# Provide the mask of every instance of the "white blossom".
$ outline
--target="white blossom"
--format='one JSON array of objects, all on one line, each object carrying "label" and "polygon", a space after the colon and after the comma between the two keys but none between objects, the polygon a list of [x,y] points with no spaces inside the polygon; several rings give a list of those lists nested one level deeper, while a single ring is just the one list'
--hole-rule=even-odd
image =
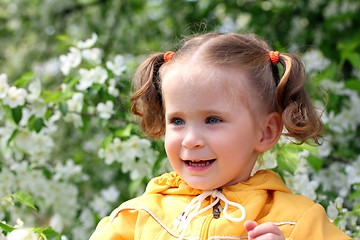
[{"label": "white blossom", "polygon": [[119,96],[119,91],[116,87],[116,80],[112,78],[112,79],[109,80],[109,84],[108,91],[109,94],[115,97]]},{"label": "white blossom", "polygon": [[116,161],[116,162],[121,163],[122,171],[125,173],[129,172],[131,179],[135,180],[136,179],[145,176],[151,177],[152,171],[152,167],[156,160],[159,152],[154,151],[151,147],[150,141],[146,139],[142,139],[135,135],[124,141],[122,141],[118,138],[116,138],[104,149],[100,149],[99,153],[99,157],[104,159],[106,164],[111,164]]},{"label": "white blossom", "polygon": [[84,95],[83,93],[78,92],[74,94],[73,94],[72,98],[68,100],[67,101],[68,110],[70,111],[77,112],[81,112],[83,107],[83,103]]},{"label": "white blossom", "polygon": [[348,177],[349,183],[350,185],[355,184],[360,184],[360,156],[358,156],[357,160],[352,163],[345,166],[345,171]]},{"label": "white blossom", "polygon": [[103,103],[99,103],[96,108],[98,113],[99,113],[100,118],[107,119],[109,119],[114,112],[113,106],[114,108],[114,106],[112,101],[108,100],[105,104]]},{"label": "white blossom", "polygon": [[6,236],[6,239],[9,240],[37,240],[38,238],[37,234],[28,229],[15,229]]},{"label": "white blossom", "polygon": [[11,136],[13,132],[16,128],[16,127],[13,122],[7,121],[6,122],[4,127],[0,127],[0,134],[1,138],[0,139],[1,146],[5,147],[7,144],[7,142]]},{"label": "white blossom", "polygon": [[16,178],[16,177],[13,172],[6,168],[3,168],[1,172],[0,173],[0,192],[5,193],[9,192],[13,192],[15,190],[15,186],[13,186],[10,184],[8,183],[14,183]]},{"label": "white blossom", "polygon": [[302,195],[314,200],[317,198],[316,190],[319,186],[319,182],[315,180],[313,180],[310,176],[313,171],[304,157],[305,157],[309,154],[308,151],[303,151],[298,154],[299,158],[299,162],[296,171],[295,171],[293,176],[289,176],[285,177],[286,182],[289,188],[294,192]]},{"label": "white blossom", "polygon": [[92,33],[92,34],[91,38],[84,41],[79,41],[76,45],[79,49],[83,49],[90,48],[95,44],[98,39],[98,37],[96,33]]},{"label": "white blossom", "polygon": [[126,64],[123,56],[121,55],[116,55],[114,59],[114,62],[108,61],[106,63],[106,67],[112,71],[115,75],[120,76],[126,69]]},{"label": "white blossom", "polygon": [[[344,164],[337,162],[332,163],[328,168],[324,168],[319,171],[315,176],[314,174],[314,180],[320,184],[322,185],[324,191],[330,191],[335,192],[341,197],[345,197],[348,193],[350,190],[350,180],[346,174],[342,171],[344,168]],[[336,181],[333,180],[335,179]]]},{"label": "white blossom", "polygon": [[111,164],[115,161],[120,162],[120,163],[127,160],[129,158],[127,150],[124,148],[123,143],[119,138],[114,138],[113,142],[111,142],[104,150],[103,148],[99,150],[99,157],[104,159],[106,164],[110,165]]},{"label": "white blossom", "polygon": [[131,159],[140,158],[141,158],[146,150],[150,148],[151,144],[149,140],[140,138],[136,135],[133,135],[127,140],[125,145]]},{"label": "white blossom", "polygon": [[21,129],[16,136],[14,140],[18,148],[30,155],[30,159],[34,165],[41,165],[45,164],[45,162],[49,160],[49,157],[54,146],[54,141],[51,137],[47,135],[42,132],[37,133],[32,131],[32,133],[24,129]]},{"label": "white blossom", "polygon": [[59,110],[55,110],[54,114],[47,120],[45,118],[45,122],[46,128],[43,129],[44,133],[48,134],[50,135],[58,130],[58,125],[57,127],[56,123],[61,117],[61,112]]},{"label": "white blossom", "polygon": [[93,77],[92,76],[91,71],[86,69],[81,69],[80,68],[79,73],[81,77],[79,83],[76,85],[76,89],[81,91],[85,90],[90,87],[91,87],[94,81]]},{"label": "white blossom", "polygon": [[62,231],[64,227],[64,221],[60,215],[56,213],[56,214],[53,215],[50,220],[49,225],[50,226],[56,231],[58,232],[62,232]]},{"label": "white blossom", "polygon": [[100,64],[101,62],[102,53],[101,49],[97,48],[94,48],[90,49],[84,49],[82,52],[82,54],[83,58],[91,62],[96,64]]},{"label": "white blossom", "polygon": [[65,75],[67,75],[69,74],[71,69],[77,67],[81,62],[81,53],[79,49],[72,47],[70,47],[70,52],[66,55],[61,55],[59,59],[60,61],[60,68],[61,72]]},{"label": "white blossom", "polygon": [[109,204],[103,197],[99,196],[95,196],[93,200],[89,204],[92,209],[99,214],[99,218],[100,216],[101,218],[107,215],[110,210],[110,206]]},{"label": "white blossom", "polygon": [[81,116],[78,114],[74,113],[71,113],[67,114],[64,118],[64,120],[68,122],[72,122],[76,128],[81,128],[83,126],[83,122]]},{"label": "white blossom", "polygon": [[32,114],[29,108],[27,107],[23,107],[22,110],[22,115],[21,119],[19,123],[20,126],[24,126],[25,127],[28,123],[28,121]]},{"label": "white blossom", "polygon": [[93,83],[97,83],[104,84],[107,78],[108,78],[108,74],[106,70],[103,68],[99,66],[89,70],[85,69],[80,69],[79,71],[81,78],[79,82],[76,86],[76,89],[82,91],[87,89],[92,86]]},{"label": "white blossom", "polygon": [[58,162],[56,165],[55,170],[54,180],[58,181],[59,180],[65,180],[67,181],[76,175],[81,175],[82,171],[82,166],[80,165],[75,165],[74,161],[72,159],[68,159],[65,165],[61,163]]},{"label": "white blossom", "polygon": [[10,106],[11,108],[15,108],[15,107],[24,105],[27,94],[26,90],[22,88],[19,88],[19,89],[14,86],[13,86],[9,88],[7,95],[3,100],[3,104],[6,105]]},{"label": "white blossom", "polygon": [[302,61],[304,62],[305,68],[307,72],[316,71],[321,71],[325,69],[330,63],[330,62],[331,61],[324,57],[321,51],[317,49],[312,49],[312,50],[305,52],[305,53],[302,57]]},{"label": "white blossom", "polygon": [[65,93],[67,88],[68,88],[68,84],[64,83],[61,83],[60,88],[62,93]]},{"label": "white blossom", "polygon": [[32,100],[31,105],[31,113],[35,115],[35,116],[39,118],[43,118],[47,110],[48,105],[44,101],[42,98],[39,98]]},{"label": "white blossom", "polygon": [[28,149],[32,147],[32,135],[28,130],[24,129],[19,129],[19,130],[14,140],[14,141],[19,148],[24,150]]},{"label": "white blossom", "polygon": [[336,205],[337,204],[332,201],[331,200],[327,208],[327,211],[326,211],[329,218],[332,220],[336,219],[338,216],[339,212],[336,206]]},{"label": "white blossom", "polygon": [[104,84],[107,78],[108,78],[108,74],[106,70],[103,68],[99,66],[98,66],[93,69],[92,68],[92,72],[94,79],[94,81],[95,83]]},{"label": "white blossom", "polygon": [[27,97],[30,102],[35,101],[33,100],[38,100],[39,97],[41,93],[41,83],[39,79],[36,79],[36,80],[30,83],[28,87],[28,89],[29,93]]},{"label": "white blossom", "polygon": [[9,87],[7,80],[7,75],[5,74],[1,74],[0,77],[0,99],[4,98],[7,94]]},{"label": "white blossom", "polygon": [[16,225],[15,226],[16,228],[20,228],[24,227],[24,223],[19,217],[16,221]]},{"label": "white blossom", "polygon": [[115,186],[111,185],[113,186],[110,186],[109,188],[101,190],[101,194],[104,199],[110,203],[115,202],[119,196],[120,194],[120,193]]},{"label": "white blossom", "polygon": [[327,135],[324,140],[320,146],[318,146],[318,152],[321,157],[326,157],[330,155],[331,151],[331,145],[329,141],[329,137]]},{"label": "white blossom", "polygon": [[276,153],[273,151],[269,151],[264,154],[262,158],[259,158],[256,162],[252,172],[251,175],[253,175],[258,171],[264,169],[272,169],[276,167],[277,165],[276,157]]}]

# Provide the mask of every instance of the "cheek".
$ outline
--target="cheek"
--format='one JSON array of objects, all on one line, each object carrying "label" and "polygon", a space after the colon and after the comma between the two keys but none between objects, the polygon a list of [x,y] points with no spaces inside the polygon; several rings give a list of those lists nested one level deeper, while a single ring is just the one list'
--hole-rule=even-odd
[{"label": "cheek", "polygon": [[168,156],[174,154],[174,152],[178,151],[178,139],[176,135],[171,130],[167,130],[165,134],[164,143],[165,150]]}]

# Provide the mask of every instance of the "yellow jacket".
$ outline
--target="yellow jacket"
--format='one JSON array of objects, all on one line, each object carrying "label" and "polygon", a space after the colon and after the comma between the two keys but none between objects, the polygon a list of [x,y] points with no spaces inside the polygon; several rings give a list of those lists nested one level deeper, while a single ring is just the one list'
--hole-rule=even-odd
[{"label": "yellow jacket", "polygon": [[[247,239],[247,233],[242,225],[247,220],[253,220],[258,223],[273,222],[279,227],[287,239],[296,240],[314,239],[319,240],[336,240],[351,239],[329,221],[322,206],[305,197],[291,193],[277,174],[271,171],[267,170],[258,172],[246,182],[241,182],[232,186],[223,187],[220,191],[214,190],[215,194],[208,194],[201,190],[194,189],[187,185],[176,173],[167,173],[150,181],[144,194],[139,197],[126,202],[112,212],[110,216],[102,219],[90,239],[93,240],[145,239],[149,240],[160,239],[178,239],[182,234],[184,239],[206,239],[210,240],[217,239]],[[182,217],[184,209],[190,210]],[[215,200],[219,201],[220,205],[215,204]],[[243,205],[245,213],[241,213]],[[203,194],[203,199],[197,196]],[[221,211],[220,216],[215,212]],[[236,219],[241,221],[236,223]]]}]

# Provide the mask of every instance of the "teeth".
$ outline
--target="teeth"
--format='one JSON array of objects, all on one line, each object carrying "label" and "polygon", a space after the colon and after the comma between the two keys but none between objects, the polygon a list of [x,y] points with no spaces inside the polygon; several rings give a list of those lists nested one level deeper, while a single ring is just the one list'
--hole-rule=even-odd
[{"label": "teeth", "polygon": [[204,167],[210,165],[212,163],[213,163],[214,160],[209,160],[207,161],[197,161],[199,162],[186,161],[190,166],[199,167]]}]

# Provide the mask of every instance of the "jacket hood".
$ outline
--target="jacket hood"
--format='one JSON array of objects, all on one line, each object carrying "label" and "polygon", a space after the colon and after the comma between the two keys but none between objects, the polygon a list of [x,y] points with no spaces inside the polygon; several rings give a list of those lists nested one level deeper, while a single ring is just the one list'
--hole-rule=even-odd
[{"label": "jacket hood", "polygon": [[[222,186],[222,190],[226,192],[235,192],[250,191],[259,190],[270,191],[291,192],[285,185],[280,177],[274,172],[270,170],[261,170],[244,182],[240,182],[234,185],[223,187]],[[179,175],[174,172],[166,173],[158,177],[151,180],[148,185],[146,189],[146,193],[154,194],[159,193],[167,195],[198,195],[204,192],[204,190],[195,189],[188,185]]]}]

